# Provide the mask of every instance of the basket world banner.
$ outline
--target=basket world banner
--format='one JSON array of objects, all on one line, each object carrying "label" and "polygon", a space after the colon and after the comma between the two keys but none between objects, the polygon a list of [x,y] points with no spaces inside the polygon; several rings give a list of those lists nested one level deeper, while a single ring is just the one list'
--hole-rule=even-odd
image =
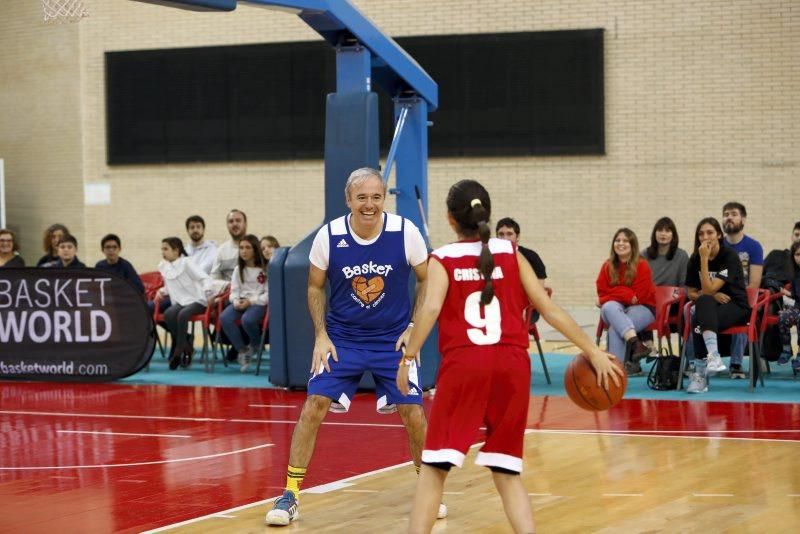
[{"label": "basket world banner", "polygon": [[89,269],[64,270],[52,269],[20,268],[0,270],[0,378],[16,378],[46,380],[93,381],[115,380],[136,373],[147,364],[154,346],[153,327],[144,300],[137,290],[125,280],[110,273]]}]

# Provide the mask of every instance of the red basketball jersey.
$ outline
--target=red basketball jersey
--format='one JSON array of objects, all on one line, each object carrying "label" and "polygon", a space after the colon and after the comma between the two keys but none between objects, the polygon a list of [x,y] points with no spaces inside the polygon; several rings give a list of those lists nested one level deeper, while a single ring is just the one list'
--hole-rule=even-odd
[{"label": "red basketball jersey", "polygon": [[495,268],[492,277],[494,285],[494,299],[488,306],[480,306],[480,295],[485,284],[477,265],[482,246],[481,241],[468,241],[449,244],[432,252],[432,257],[444,266],[448,274],[449,286],[439,319],[439,348],[442,353],[454,348],[461,347],[504,344],[528,348],[528,329],[523,319],[524,311],[529,302],[521,282],[516,254],[516,247],[511,241],[491,238],[488,245],[494,258]]}]

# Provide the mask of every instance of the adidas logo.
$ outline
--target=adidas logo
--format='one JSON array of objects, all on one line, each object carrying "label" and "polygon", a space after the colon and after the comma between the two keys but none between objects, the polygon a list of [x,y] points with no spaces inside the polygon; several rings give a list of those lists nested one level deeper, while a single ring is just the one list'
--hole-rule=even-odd
[{"label": "adidas logo", "polygon": [[412,387],[411,387],[408,394],[411,395],[419,395],[419,391],[416,388]]},{"label": "adidas logo", "polygon": [[717,274],[717,276],[724,277],[728,278],[728,270],[726,269],[724,269]]},{"label": "adidas logo", "polygon": [[336,247],[339,248],[348,248],[349,246],[347,242],[343,237],[339,242]]}]

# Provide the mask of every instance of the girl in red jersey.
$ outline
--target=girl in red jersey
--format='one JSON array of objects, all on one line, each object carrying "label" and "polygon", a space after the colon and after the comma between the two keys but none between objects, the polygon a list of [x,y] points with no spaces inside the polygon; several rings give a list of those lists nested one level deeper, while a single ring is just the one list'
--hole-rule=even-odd
[{"label": "girl in red jersey", "polygon": [[405,394],[409,392],[408,372],[435,322],[439,319],[440,350],[443,356],[437,379],[437,395],[431,411],[422,459],[422,467],[411,514],[409,532],[429,532],[435,520],[448,471],[454,465],[460,467],[481,426],[487,426],[486,439],[475,462],[490,468],[507,516],[515,532],[534,532],[534,521],[527,491],[518,475],[522,469],[523,441],[530,395],[530,361],[527,351],[529,343],[522,312],[531,301],[544,318],[587,354],[598,375],[598,382],[606,387],[611,379],[618,385],[621,371],[610,362],[613,356],[601,351],[566,313],[551,301],[529,264],[510,241],[490,238],[489,220],[492,206],[487,191],[476,181],[462,180],[451,187],[447,199],[448,221],[460,240],[433,251],[429,264],[425,301],[417,315],[417,322],[400,363],[397,379],[398,388]]}]

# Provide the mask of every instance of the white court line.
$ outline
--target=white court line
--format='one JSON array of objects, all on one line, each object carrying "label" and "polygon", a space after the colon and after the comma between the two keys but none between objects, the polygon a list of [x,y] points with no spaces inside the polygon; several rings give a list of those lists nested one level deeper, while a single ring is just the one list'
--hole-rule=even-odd
[{"label": "white court line", "polygon": [[281,405],[261,404],[251,404],[247,405],[250,407],[263,408],[295,408],[298,406],[294,405]]},{"label": "white court line", "polygon": [[[147,531],[142,532],[141,534],[152,534],[195,523],[223,514],[227,514],[266,504],[275,500],[278,496],[240,506],[188,520]],[[337,481],[339,483],[345,483],[366,477],[408,466],[413,462],[407,462],[372,471]],[[316,486],[302,491],[299,493],[312,493]]]},{"label": "white court line", "polygon": [[57,429],[56,433],[75,434],[109,435],[128,436],[155,437],[182,438],[191,438],[191,436],[187,435],[159,434],[128,433],[97,431],[59,430]]},{"label": "white court line", "polygon": [[47,416],[70,417],[99,418],[143,419],[164,420],[187,421],[208,422],[212,421],[223,422],[227,421],[226,419],[212,418],[197,418],[179,417],[157,416],[127,415],[105,414],[68,413],[58,412],[44,412],[22,411],[4,411],[0,410],[0,414],[21,415],[34,415]]},{"label": "white court line", "polygon": [[[342,426],[373,427],[392,428],[406,428],[401,424],[392,424],[370,423],[361,423],[335,422],[323,421],[321,425]],[[264,420],[242,419],[230,419],[229,422],[244,423],[262,423],[285,424],[296,424],[297,420]]]},{"label": "white court line", "polygon": [[[717,436],[676,435],[680,434],[739,434],[800,433],[800,430],[781,429],[769,430],[634,430],[589,430],[561,429],[526,429],[526,434],[535,433],[562,433],[578,435],[614,435],[632,437],[652,437],[731,440],[797,443],[797,440],[748,438]],[[295,424],[296,420],[229,419],[217,418],[198,418],[155,416],[103,414],[65,413],[57,412],[6,411],[0,410],[0,414],[21,415],[37,415],[46,416],[144,419],[209,422],[262,423],[285,424]],[[405,428],[402,424],[332,422],[324,421],[322,425],[341,426],[352,426],[384,428]]]},{"label": "white court line", "polygon": [[800,429],[762,430],[617,430],[613,429],[605,430],[558,430],[554,429],[545,431],[558,432],[588,432],[617,433],[652,434],[712,434],[721,433],[725,434],[730,433],[750,434],[767,433],[795,433],[800,434]]},{"label": "white court line", "polygon": [[264,444],[256,446],[227,452],[195,457],[155,461],[119,464],[85,465],[61,466],[20,467],[4,467],[0,466],[0,470],[13,471],[29,471],[55,469],[53,470],[69,469],[96,468],[123,467],[176,463],[222,457],[274,446],[273,444]]},{"label": "white court line", "polygon": [[221,518],[232,519],[237,517],[238,516],[222,514],[217,514],[213,517]]},{"label": "white court line", "polygon": [[622,431],[611,432],[605,431],[592,431],[556,430],[541,430],[527,429],[525,433],[557,434],[578,435],[634,437],[645,438],[683,439],[692,440],[718,440],[741,441],[768,442],[776,442],[797,444],[798,440],[763,438],[730,437],[722,436],[692,436],[661,434],[638,434],[634,432],[622,433]]}]

